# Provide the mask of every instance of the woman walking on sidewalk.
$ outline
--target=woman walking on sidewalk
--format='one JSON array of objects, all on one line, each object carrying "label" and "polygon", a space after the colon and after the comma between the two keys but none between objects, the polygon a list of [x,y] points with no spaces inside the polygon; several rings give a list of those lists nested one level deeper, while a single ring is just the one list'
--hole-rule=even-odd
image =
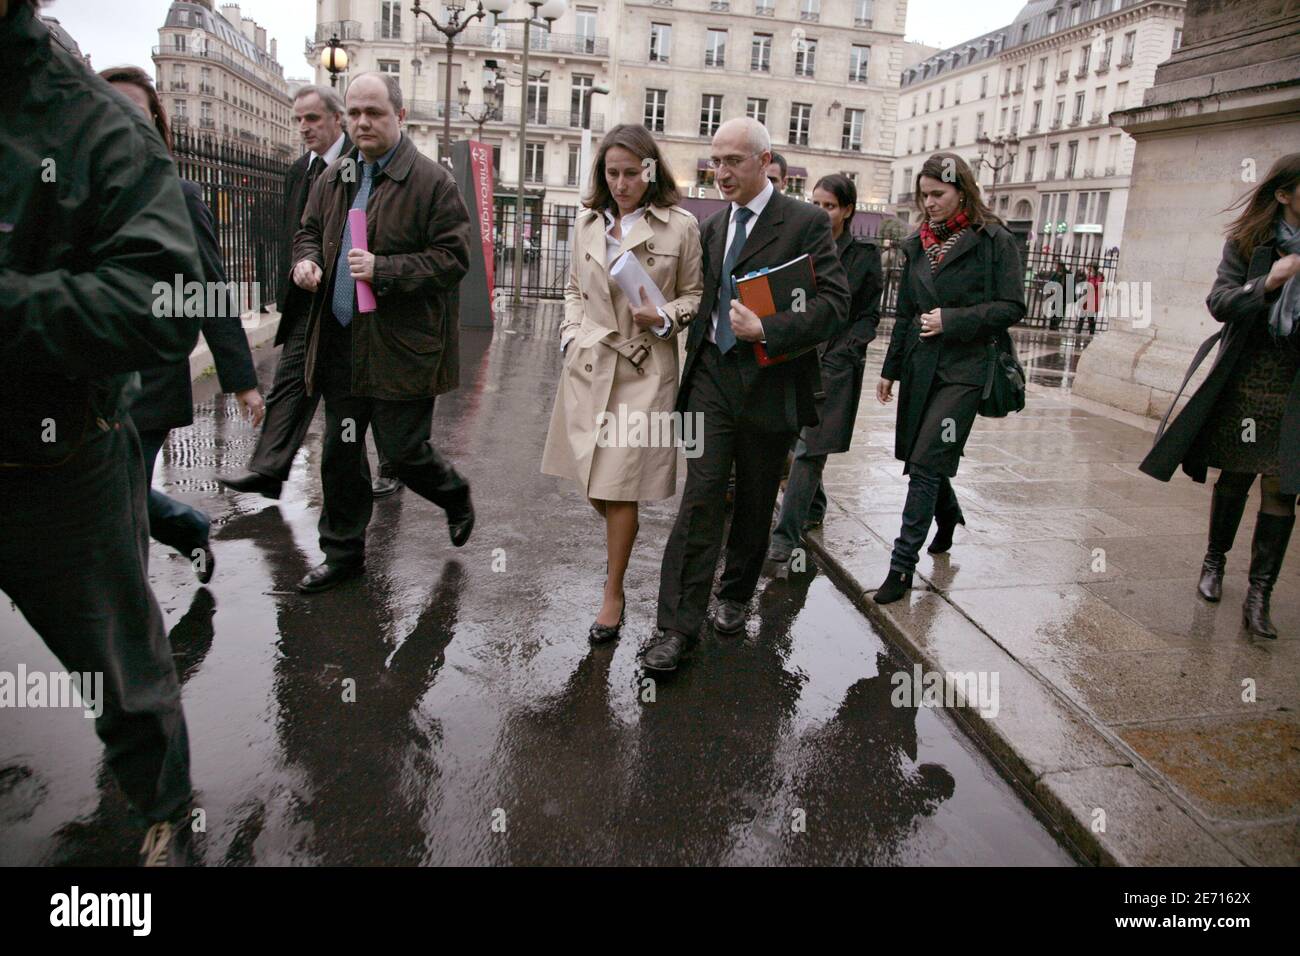
[{"label": "woman walking on sidewalk", "polygon": [[857,202],[856,188],[848,177],[837,173],[821,177],[812,192],[813,203],[824,209],[829,216],[837,252],[847,275],[851,296],[850,311],[851,325],[821,347],[821,375],[824,398],[818,406],[819,424],[805,428],[797,441],[779,515],[766,558],[783,564],[802,540],[804,530],[820,525],[828,503],[822,485],[822,471],[829,454],[849,451],[863,382],[866,347],[876,336],[883,282],[880,252],[874,244],[856,242],[848,227]]},{"label": "woman walking on sidewalk", "polygon": [[1244,207],[1229,227],[1216,280],[1206,300],[1210,313],[1225,326],[1201,347],[1188,378],[1217,339],[1222,339],[1211,371],[1181,412],[1158,437],[1140,470],[1166,482],[1179,465],[1194,481],[1205,482],[1208,466],[1221,469],[1212,494],[1208,546],[1197,588],[1206,601],[1220,601],[1227,553],[1232,547],[1254,477],[1260,476],[1261,501],[1251,547],[1249,585],[1243,607],[1244,626],[1255,637],[1277,638],[1268,607],[1295,521],[1296,496],[1300,491],[1300,364],[1297,356],[1295,331],[1300,319],[1300,219],[1300,152],[1280,157],[1261,184],[1229,208]]},{"label": "woman walking on sidewalk", "polygon": [[879,605],[898,600],[912,585],[913,572],[932,521],[938,524],[929,552],[937,554],[949,550],[956,524],[966,524],[950,480],[954,477],[993,365],[990,353],[1025,314],[1023,265],[1015,240],[981,199],[979,187],[967,163],[953,153],[935,153],[925,162],[916,178],[915,191],[926,220],[902,245],[906,256],[897,300],[896,320],[877,388],[878,402],[890,403],[895,380],[900,382],[895,451],[910,478],[900,533],[894,544],[888,576],[873,597]]},{"label": "woman walking on sidewalk", "polygon": [[[702,252],[696,218],[681,208],[675,181],[650,133],[642,126],[618,125],[604,137],[593,162],[590,193],[578,218],[561,331],[561,349],[565,356],[541,467],[543,473],[577,481],[605,524],[608,561],[602,606],[588,633],[593,644],[616,639],[624,617],[623,580],[638,529],[638,502],[665,499],[676,493],[677,448],[672,442],[640,441],[619,448],[617,436],[656,436],[661,430],[646,424],[668,420],[675,406],[679,372],[676,334],[694,317],[702,292]],[[623,254],[631,254],[668,302],[657,309],[643,291],[640,302],[629,301],[609,271]]]}]

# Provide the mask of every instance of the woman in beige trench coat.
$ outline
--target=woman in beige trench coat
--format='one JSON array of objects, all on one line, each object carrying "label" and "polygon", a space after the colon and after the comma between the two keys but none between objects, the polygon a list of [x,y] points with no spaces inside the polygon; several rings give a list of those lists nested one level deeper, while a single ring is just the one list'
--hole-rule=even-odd
[{"label": "woman in beige trench coat", "polygon": [[[642,126],[618,125],[605,136],[594,159],[589,194],[577,219],[561,334],[564,361],[542,461],[542,472],[577,481],[605,523],[608,564],[602,606],[588,634],[594,644],[616,639],[624,617],[623,580],[638,529],[638,502],[668,498],[676,492],[677,446],[660,428],[674,409],[679,373],[676,335],[694,316],[702,293],[701,252],[698,224],[691,214],[680,208],[676,184],[649,132]],[[608,272],[619,256],[631,252],[668,302],[656,309],[645,295],[630,303]]]}]

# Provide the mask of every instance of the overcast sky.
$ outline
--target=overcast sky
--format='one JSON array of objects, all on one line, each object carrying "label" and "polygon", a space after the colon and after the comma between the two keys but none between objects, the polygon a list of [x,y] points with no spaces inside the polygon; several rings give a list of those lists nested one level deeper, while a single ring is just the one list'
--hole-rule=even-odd
[{"label": "overcast sky", "polygon": [[[138,65],[153,73],[151,49],[158,41],[158,32],[171,0],[53,0],[43,12],[60,20],[85,52],[90,54],[95,69],[124,64]],[[951,46],[1010,22],[1023,5],[1025,0],[909,0],[906,38],[941,47]],[[314,32],[315,3],[311,0],[242,0],[241,12],[252,17],[279,41],[279,55],[286,77],[306,77],[311,74],[302,53],[303,39]]]}]

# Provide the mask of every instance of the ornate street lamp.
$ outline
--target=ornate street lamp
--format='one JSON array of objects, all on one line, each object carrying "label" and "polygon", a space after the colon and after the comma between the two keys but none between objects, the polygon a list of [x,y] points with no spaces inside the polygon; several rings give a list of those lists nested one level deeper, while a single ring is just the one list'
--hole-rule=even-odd
[{"label": "ornate street lamp", "polygon": [[461,114],[477,126],[477,139],[482,141],[484,123],[498,115],[498,87],[496,71],[490,68],[484,68],[483,103],[481,109],[473,110],[468,107],[472,87],[463,79],[458,89],[459,102]]},{"label": "ornate street lamp", "polygon": [[[1000,171],[1011,166],[1014,162],[1020,142],[1019,138],[1014,132],[1005,138],[1000,135],[990,139],[987,134],[982,132],[976,139],[980,158],[976,161],[977,168],[982,165],[992,170],[993,180],[988,190],[989,206],[993,207],[993,196]],[[991,147],[994,159],[989,160],[986,156]]]},{"label": "ornate street lamp", "polygon": [[511,0],[482,0],[482,7],[496,15],[495,24],[523,24],[521,102],[518,147],[519,151],[512,303],[519,306],[522,302],[523,224],[525,192],[526,135],[529,91],[529,69],[530,31],[533,26],[549,31],[552,23],[564,13],[567,7],[567,0],[525,0],[533,11],[528,18],[507,18],[500,16],[511,6]]},{"label": "ornate street lamp", "polygon": [[334,33],[327,42],[326,46],[321,50],[320,65],[329,72],[330,76],[331,87],[336,87],[338,74],[347,70],[348,66],[348,54],[341,44],[336,32]]},{"label": "ornate street lamp", "polygon": [[413,11],[417,18],[422,15],[428,19],[431,25],[446,37],[446,73],[443,106],[444,113],[442,158],[444,162],[450,163],[451,143],[451,126],[450,122],[452,105],[451,84],[455,38],[470,27],[473,22],[486,16],[482,3],[476,3],[475,11],[467,15],[462,23],[461,17],[465,10],[461,0],[443,0],[447,10],[447,23],[439,23],[431,13],[422,9],[420,0],[415,0]]}]

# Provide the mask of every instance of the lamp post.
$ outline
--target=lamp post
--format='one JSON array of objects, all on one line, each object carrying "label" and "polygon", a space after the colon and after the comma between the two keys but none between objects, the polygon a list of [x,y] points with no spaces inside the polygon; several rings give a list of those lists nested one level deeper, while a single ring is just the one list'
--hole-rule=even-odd
[{"label": "lamp post", "polygon": [[519,306],[522,302],[523,224],[525,189],[526,136],[528,111],[530,31],[533,26],[550,31],[551,25],[567,8],[567,0],[525,0],[532,9],[531,16],[520,18],[507,18],[500,16],[511,5],[511,0],[481,0],[483,8],[496,15],[495,24],[523,24],[521,104],[519,126],[519,154],[515,230],[512,304]]},{"label": "lamp post", "polygon": [[348,55],[341,43],[336,32],[332,34],[325,47],[321,49],[320,65],[329,72],[331,87],[336,87],[338,74],[347,70],[348,66]]},{"label": "lamp post", "polygon": [[[977,164],[988,167],[993,173],[993,180],[989,189],[989,207],[993,206],[992,199],[996,187],[998,174],[1001,170],[1010,166],[1014,163],[1020,141],[1014,132],[1005,138],[1000,135],[990,139],[986,133],[981,133],[976,140],[979,152]],[[991,147],[994,159],[990,160],[985,157]],[[1005,153],[1006,159],[1002,159]]]},{"label": "lamp post", "polygon": [[444,111],[443,138],[443,162],[450,162],[451,135],[450,116],[452,103],[451,92],[451,81],[455,38],[471,26],[473,22],[486,16],[482,3],[462,21],[461,16],[465,9],[460,0],[444,0],[447,11],[447,24],[439,23],[429,11],[422,9],[420,0],[415,0],[413,11],[417,18],[422,15],[428,19],[431,25],[446,37],[446,71],[443,107]]},{"label": "lamp post", "polygon": [[498,110],[498,96],[496,71],[485,67],[483,87],[483,107],[478,110],[472,110],[468,107],[471,88],[467,81],[463,80],[458,90],[461,114],[475,124],[477,129],[477,139],[482,141],[484,123],[495,117]]},{"label": "lamp post", "polygon": [[590,91],[590,95],[585,98],[582,117],[582,129],[580,149],[579,186],[579,199],[586,193],[590,171],[592,135],[591,126],[591,110],[592,100],[595,95],[608,95],[610,91],[609,87],[602,85],[594,85]]}]

